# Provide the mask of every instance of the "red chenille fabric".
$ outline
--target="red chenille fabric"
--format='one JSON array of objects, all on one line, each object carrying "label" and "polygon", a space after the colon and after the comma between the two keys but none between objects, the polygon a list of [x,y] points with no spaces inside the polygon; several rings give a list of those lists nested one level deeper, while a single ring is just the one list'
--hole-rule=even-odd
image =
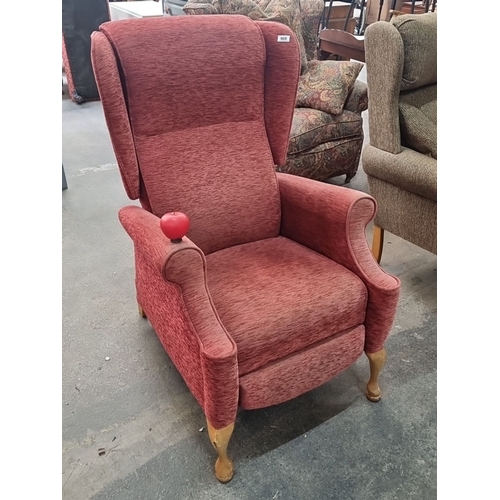
[{"label": "red chenille fabric", "polygon": [[[369,353],[382,349],[395,315],[399,293],[399,280],[383,272],[370,254],[364,231],[376,212],[375,200],[363,193],[275,172],[275,166],[285,161],[297,89],[300,62],[297,40],[289,27],[271,22],[260,23],[238,15],[182,16],[106,22],[92,37],[92,60],[106,120],[127,195],[142,205],[121,208],[118,218],[134,244],[136,297],[163,345],[213,427],[220,430],[235,421],[238,407],[257,408],[278,404],[313,389],[350,366],[364,350]],[[160,217],[168,211],[183,211],[190,219],[190,229],[180,243],[170,241],[160,230]],[[286,43],[278,40],[283,34],[290,37]]]},{"label": "red chenille fabric", "polygon": [[[113,47],[124,79],[124,92],[141,175],[151,211],[159,217],[170,211],[182,211],[190,215],[191,225],[188,235],[207,254],[222,248],[278,235],[280,222],[280,204],[273,157],[266,127],[265,96],[266,81],[274,83],[270,88],[269,125],[274,131],[277,111],[285,109],[292,93],[296,91],[298,68],[296,43],[278,44],[274,38],[275,53],[267,66],[267,50],[262,28],[242,16],[229,16],[221,23],[212,16],[185,17],[179,19],[167,18],[148,19],[147,30],[142,22],[104,23],[100,29]],[[286,151],[293,110],[280,117],[283,123],[277,133],[272,134],[274,147],[282,153]],[[275,22],[264,30],[277,30]],[[203,45],[210,50],[200,50]]]},{"label": "red chenille fabric", "polygon": [[[261,369],[240,377],[240,394],[239,405],[245,409],[258,409],[285,402],[321,385],[340,373],[357,360],[363,350],[365,334],[363,326],[359,326],[315,344],[296,353],[292,356],[288,356],[274,362]],[[272,380],[272,385],[268,382]]]},{"label": "red chenille fabric", "polygon": [[243,375],[300,350],[307,346],[355,326],[364,324],[368,294],[365,286],[360,278],[335,262],[287,238],[279,237],[259,241],[226,249],[207,256],[209,289],[214,303],[222,322],[237,345],[239,373]]}]

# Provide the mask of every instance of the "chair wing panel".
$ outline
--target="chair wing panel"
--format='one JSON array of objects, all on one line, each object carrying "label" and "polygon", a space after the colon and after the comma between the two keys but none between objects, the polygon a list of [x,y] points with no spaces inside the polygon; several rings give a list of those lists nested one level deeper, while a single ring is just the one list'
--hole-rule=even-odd
[{"label": "chair wing panel", "polygon": [[381,21],[367,27],[365,34],[365,52],[368,90],[368,113],[370,136],[370,143],[375,147],[397,155],[401,150],[401,143],[399,121],[399,96],[404,64],[404,48],[402,39],[396,27],[386,22]]},{"label": "chair wing panel", "polygon": [[295,35],[291,29],[280,23],[264,21],[256,22],[262,32],[265,41],[266,49],[265,90],[265,118],[266,128],[275,164],[281,166],[286,163],[290,130],[293,118],[300,70],[299,48]]},{"label": "chair wing panel", "polygon": [[122,87],[119,70],[113,48],[104,34],[100,32],[94,32],[91,36],[91,53],[92,63],[108,129],[126,192],[130,199],[138,199],[140,194],[139,169],[135,150],[135,146]]}]

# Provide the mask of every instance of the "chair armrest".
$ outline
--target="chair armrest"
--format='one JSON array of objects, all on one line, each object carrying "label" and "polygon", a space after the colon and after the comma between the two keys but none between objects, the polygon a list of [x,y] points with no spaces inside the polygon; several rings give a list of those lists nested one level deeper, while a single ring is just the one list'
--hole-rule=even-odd
[{"label": "chair armrest", "polygon": [[179,243],[172,243],[161,231],[158,217],[151,213],[137,206],[126,206],[119,211],[119,219],[125,229],[132,239],[137,250],[158,270],[165,280],[180,287],[187,310],[200,339],[202,345],[207,355],[217,357],[231,354],[237,348],[221,323],[212,301],[206,282],[206,261],[202,250],[186,237]]},{"label": "chair armrest", "polygon": [[344,107],[344,109],[359,114],[368,109],[368,91],[366,83],[359,80],[356,80],[353,87],[346,100]]},{"label": "chair armrest", "polygon": [[316,251],[349,269],[363,281],[368,290],[368,300],[365,327],[366,332],[365,351],[369,353],[376,352],[382,348],[394,321],[400,290],[400,280],[388,274],[378,265],[369,248],[365,232],[367,224],[374,218],[376,211],[376,202],[372,197],[362,192],[328,184],[288,174],[277,173],[281,196],[282,218],[280,234]]},{"label": "chair armrest", "polygon": [[404,64],[404,46],[402,38],[396,27],[392,24],[387,22],[378,22],[369,25],[365,31],[365,53],[367,82],[369,86],[369,111],[368,116],[370,139],[371,144],[379,149],[395,154],[401,152],[401,136],[399,122],[399,100]]},{"label": "chair armrest", "polygon": [[179,331],[182,335],[186,329],[192,331],[197,338],[200,348],[200,357],[204,388],[203,405],[206,416],[216,428],[222,428],[233,421],[236,413],[238,394],[238,370],[236,345],[224,327],[213,304],[207,285],[206,272],[206,261],[202,250],[186,237],[179,243],[172,243],[163,233],[160,228],[160,218],[137,206],[126,206],[119,211],[119,220],[134,242],[135,250],[155,268],[166,281],[180,289],[185,309],[185,317]]},{"label": "chair armrest", "polygon": [[160,228],[160,219],[153,214],[137,206],[126,206],[119,210],[119,219],[122,225],[133,241],[135,247],[154,268],[167,280],[166,273],[168,267],[168,263],[177,252],[191,248],[198,249],[187,237],[183,238],[182,242],[177,244],[171,242],[163,233]]},{"label": "chair armrest", "polygon": [[403,146],[399,154],[393,154],[377,148],[368,143],[363,150],[362,155],[362,161],[363,169],[368,176],[374,177],[393,185],[401,189],[415,194],[431,201],[437,201],[437,160],[433,158]]}]

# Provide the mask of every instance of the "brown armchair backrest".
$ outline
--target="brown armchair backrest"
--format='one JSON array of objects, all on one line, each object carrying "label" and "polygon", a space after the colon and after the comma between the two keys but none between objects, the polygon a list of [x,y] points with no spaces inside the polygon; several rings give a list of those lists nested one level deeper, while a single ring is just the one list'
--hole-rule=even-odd
[{"label": "brown armchair backrest", "polygon": [[365,51],[368,89],[370,142],[372,146],[394,154],[401,153],[401,134],[399,116],[399,106],[401,98],[420,107],[424,105],[423,99],[435,99],[437,88],[437,13],[405,15],[393,17],[391,22],[380,21],[368,26],[365,32]]}]

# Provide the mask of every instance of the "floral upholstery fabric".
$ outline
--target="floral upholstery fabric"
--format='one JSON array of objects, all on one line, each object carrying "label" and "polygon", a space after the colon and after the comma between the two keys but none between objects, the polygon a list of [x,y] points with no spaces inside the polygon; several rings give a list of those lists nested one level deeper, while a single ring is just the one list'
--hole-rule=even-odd
[{"label": "floral upholstery fabric", "polygon": [[348,95],[354,84],[363,66],[362,63],[354,61],[324,61],[315,60],[308,62],[306,70],[299,80],[297,99],[296,105],[300,107],[307,107],[319,110],[336,115],[341,113]]},{"label": "floral upholstery fabric", "polygon": [[296,35],[300,47],[302,72],[308,62],[316,57],[316,46],[318,22],[324,3],[320,0],[309,0],[305,1],[295,0],[188,0],[183,9],[188,15],[226,14],[235,14],[244,15],[254,20],[263,20],[279,22],[286,25],[292,29]]},{"label": "floral upholstery fabric", "polygon": [[293,119],[288,152],[290,154],[299,153],[311,149],[311,146],[316,146],[327,142],[350,137],[358,137],[363,133],[362,124],[362,119],[360,115],[352,112],[346,111],[339,115],[333,115],[315,109],[307,108],[296,108]]},{"label": "floral upholstery fabric", "polygon": [[[189,15],[230,14],[244,15],[254,20],[265,20],[283,23],[293,30],[299,43],[301,60],[301,81],[320,86],[319,78],[331,78],[323,73],[334,73],[333,83],[325,81],[329,90],[325,93],[310,92],[304,101],[298,93],[298,100],[301,104],[295,109],[286,164],[278,170],[322,181],[335,176],[345,175],[348,182],[357,172],[363,139],[362,122],[361,113],[368,108],[366,84],[356,80],[363,64],[335,61],[317,61],[317,32],[320,18],[324,5],[323,0],[188,0],[183,9]],[[308,70],[328,67],[328,72],[318,71],[323,76],[308,75]],[[344,89],[341,84],[342,80],[347,81]],[[358,66],[359,70],[351,81]]]},{"label": "floral upholstery fabric", "polygon": [[368,109],[368,96],[366,84],[358,80],[357,80],[347,98],[346,102],[344,106],[344,110],[354,112],[360,114]]},{"label": "floral upholstery fabric", "polygon": [[355,175],[358,169],[363,141],[363,135],[344,139],[340,139],[327,142],[302,152],[288,155],[286,164],[278,171],[321,181],[325,181],[333,177],[346,174],[346,182],[349,182]]}]

